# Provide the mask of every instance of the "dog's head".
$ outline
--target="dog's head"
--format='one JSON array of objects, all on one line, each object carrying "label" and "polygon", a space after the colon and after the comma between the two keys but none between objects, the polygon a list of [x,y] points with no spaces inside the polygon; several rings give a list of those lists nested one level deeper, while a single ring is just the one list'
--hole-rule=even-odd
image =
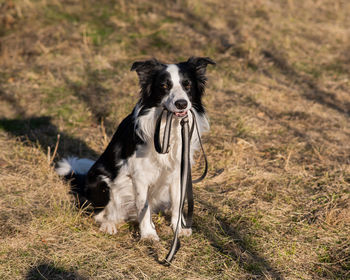
[{"label": "dog's head", "polygon": [[214,61],[207,57],[191,57],[185,62],[181,62],[177,64],[164,64],[154,59],[145,61],[141,61],[133,63],[131,70],[136,70],[139,78],[141,89],[141,96],[142,104],[148,108],[155,107],[164,107],[178,117],[184,117],[191,108],[195,108],[198,113],[203,113],[204,109],[201,101],[207,79],[205,75],[207,65],[210,64],[216,65]]}]

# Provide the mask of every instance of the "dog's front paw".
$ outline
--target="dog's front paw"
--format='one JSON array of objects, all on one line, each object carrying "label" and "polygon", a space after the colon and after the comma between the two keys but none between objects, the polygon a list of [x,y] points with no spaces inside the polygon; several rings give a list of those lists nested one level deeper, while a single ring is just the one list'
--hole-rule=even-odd
[{"label": "dog's front paw", "polygon": [[99,229],[100,229],[100,231],[113,235],[113,234],[117,234],[117,231],[116,224],[111,222],[105,222],[103,223],[102,223]]},{"label": "dog's front paw", "polygon": [[148,239],[156,241],[159,241],[160,240],[156,232],[156,231],[152,232],[148,232],[142,233],[141,231],[141,240]]},{"label": "dog's front paw", "polygon": [[182,236],[191,236],[192,234],[192,229],[190,228],[181,228],[179,231],[179,235]]},{"label": "dog's front paw", "polygon": [[[179,236],[191,236],[192,234],[192,229],[190,228],[184,228],[180,227],[179,232]],[[172,226],[172,227],[174,234],[176,230],[176,227],[173,223]]]}]

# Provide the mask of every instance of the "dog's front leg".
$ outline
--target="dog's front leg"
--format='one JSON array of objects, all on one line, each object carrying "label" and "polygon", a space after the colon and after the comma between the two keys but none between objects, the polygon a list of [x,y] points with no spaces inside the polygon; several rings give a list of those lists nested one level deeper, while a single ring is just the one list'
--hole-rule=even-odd
[{"label": "dog's front leg", "polygon": [[[177,224],[179,217],[179,213],[181,194],[180,176],[174,173],[172,183],[170,184],[171,204],[171,222],[172,228],[175,233],[177,225]],[[183,236],[189,236],[193,233],[191,228],[183,228],[180,220],[179,227],[179,234]]]},{"label": "dog's front leg", "polygon": [[151,206],[148,200],[148,193],[149,187],[140,179],[134,179],[133,182],[135,193],[136,204],[138,219],[140,230],[141,235],[141,239],[147,239],[145,238],[152,239],[158,241],[159,238],[156,232],[155,227],[152,221],[152,216]]}]

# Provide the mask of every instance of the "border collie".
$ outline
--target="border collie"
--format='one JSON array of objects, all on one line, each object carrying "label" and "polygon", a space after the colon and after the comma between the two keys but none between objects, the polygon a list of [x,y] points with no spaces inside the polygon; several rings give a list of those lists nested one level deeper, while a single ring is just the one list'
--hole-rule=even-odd
[{"label": "border collie", "polygon": [[[153,59],[145,61],[134,62],[131,69],[137,72],[141,89],[140,98],[132,112],[122,121],[106,149],[96,162],[88,159],[80,159],[71,157],[60,161],[56,170],[59,175],[72,179],[72,190],[96,209],[101,209],[94,217],[100,225],[100,230],[112,234],[117,234],[117,224],[129,220],[135,220],[139,222],[141,238],[159,239],[152,221],[152,213],[159,211],[170,211],[172,228],[175,232],[179,213],[180,197],[180,181],[181,149],[182,145],[180,120],[187,115],[190,123],[194,121],[192,115],[188,113],[191,108],[196,118],[199,135],[209,130],[209,123],[202,102],[206,80],[206,68],[208,64],[216,64],[211,58],[195,57],[190,57],[187,61],[176,64],[165,64]],[[157,153],[154,147],[154,136],[156,122],[164,108],[175,115],[172,119],[169,151],[166,155]],[[192,134],[190,159],[193,164],[193,152],[199,149],[199,140],[196,132]],[[179,228],[180,235],[191,235],[191,228]],[[160,129],[160,134],[164,129],[164,120]]]}]

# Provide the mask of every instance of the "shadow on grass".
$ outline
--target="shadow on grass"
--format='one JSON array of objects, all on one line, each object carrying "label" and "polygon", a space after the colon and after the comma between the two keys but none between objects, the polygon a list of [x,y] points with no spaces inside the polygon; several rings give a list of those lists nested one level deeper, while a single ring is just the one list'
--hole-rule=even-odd
[{"label": "shadow on grass", "polygon": [[[58,154],[64,157],[75,155],[74,156],[93,158],[97,158],[98,154],[88,147],[83,141],[70,136],[64,133],[58,131],[57,127],[52,124],[50,117],[42,116],[44,117],[35,117],[23,119],[0,119],[0,129],[4,130],[21,140],[22,142],[31,146],[34,145],[39,145],[42,151],[45,153],[47,152],[47,147],[51,147],[51,155],[56,143],[58,134],[60,134],[60,143],[58,147]],[[75,178],[70,183],[71,189],[70,193],[74,199],[74,203],[77,208],[84,208],[88,215],[92,213],[92,211],[85,197],[81,196],[76,190],[77,179]],[[99,209],[95,210],[98,214]]]},{"label": "shadow on grass", "polygon": [[[288,111],[277,112],[242,93],[236,91],[228,90],[224,93],[232,97],[231,100],[226,101],[226,106],[248,107],[265,114],[269,120],[285,128],[286,133],[280,136],[278,141],[282,144],[288,145],[291,141],[291,137],[296,137],[301,141],[306,143],[306,149],[313,153],[315,145],[323,145],[324,142],[333,143],[338,143],[340,147],[343,145],[341,141],[333,138],[335,137],[330,137],[329,130],[325,129],[330,125],[330,119],[320,116],[314,116],[310,113],[306,111],[296,111],[292,110]],[[328,155],[328,160],[345,164],[349,162],[348,153],[340,150],[338,153],[332,153]],[[304,164],[309,163],[309,164],[314,163],[313,159],[304,155],[306,154],[301,154],[302,158]],[[306,130],[299,127],[299,125],[303,122],[308,129]],[[280,135],[275,133],[273,136],[277,137]],[[250,136],[244,135],[244,139]],[[346,114],[346,111],[340,112]],[[310,131],[315,132],[313,135]]]},{"label": "shadow on grass", "polygon": [[[58,139],[58,135],[60,135],[60,139],[57,151],[58,158],[61,157],[75,156],[96,159],[99,155],[87,145],[84,141],[60,131],[52,122],[52,118],[48,116],[26,117],[25,110],[17,103],[16,99],[11,96],[0,89],[0,97],[8,103],[19,117],[11,119],[5,118],[0,118],[0,129],[5,131],[18,139],[26,145],[31,146],[38,146],[45,155],[48,151],[48,147],[50,147],[52,155]],[[74,202],[78,209],[84,207],[88,214],[91,212],[85,199],[77,194],[74,188],[74,184],[71,184],[71,193],[74,197]]]},{"label": "shadow on grass", "polygon": [[52,152],[57,142],[57,135],[60,134],[60,142],[58,148],[58,155],[68,156],[72,155],[96,158],[99,157],[97,153],[87,146],[85,142],[81,140],[68,135],[66,133],[60,132],[56,126],[52,124],[51,117],[45,116],[41,116],[39,117],[20,118],[10,119],[4,118],[0,119],[0,129],[4,130],[21,140],[23,143],[33,145],[39,145],[43,152],[46,153],[49,146]]},{"label": "shadow on grass", "polygon": [[77,273],[73,270],[72,269],[68,270],[58,267],[53,264],[50,264],[44,263],[33,267],[29,270],[25,276],[24,280],[37,280],[41,279],[60,280],[64,279],[65,280],[84,280],[89,278],[87,278],[82,276]]},{"label": "shadow on grass", "polygon": [[[199,232],[201,232],[205,237],[218,252],[234,260],[243,270],[252,275],[254,279],[264,278],[265,279],[284,279],[281,273],[276,269],[272,267],[270,263],[261,256],[246,239],[242,237],[238,230],[226,219],[220,215],[219,209],[215,206],[207,202],[199,200],[198,202],[206,208],[211,216],[215,216],[217,223],[216,229],[213,231],[205,220],[199,216],[195,216],[195,226]],[[226,242],[228,237],[233,241],[231,242]],[[224,245],[221,240],[226,240]]]},{"label": "shadow on grass", "polygon": [[98,154],[90,148],[88,146],[85,142],[60,131],[52,122],[52,118],[49,116],[26,116],[26,110],[20,106],[17,100],[12,95],[5,92],[0,89],[0,97],[10,105],[18,117],[12,119],[4,118],[0,118],[0,129],[7,131],[10,134],[20,139],[23,143],[33,145],[38,144],[44,153],[46,153],[49,146],[52,152],[57,142],[58,133],[60,136],[60,142],[58,148],[58,154],[66,156],[73,155],[79,156],[83,155],[84,157],[97,158]]},{"label": "shadow on grass", "polygon": [[339,100],[335,94],[331,92],[320,89],[320,88],[315,81],[305,75],[299,73],[290,66],[287,60],[283,56],[278,54],[278,52],[274,51],[266,50],[262,50],[262,55],[268,60],[274,63],[275,67],[279,69],[289,80],[296,81],[303,90],[302,96],[309,100],[313,101],[319,104],[335,110],[344,115],[348,117],[350,116],[350,103]]}]

